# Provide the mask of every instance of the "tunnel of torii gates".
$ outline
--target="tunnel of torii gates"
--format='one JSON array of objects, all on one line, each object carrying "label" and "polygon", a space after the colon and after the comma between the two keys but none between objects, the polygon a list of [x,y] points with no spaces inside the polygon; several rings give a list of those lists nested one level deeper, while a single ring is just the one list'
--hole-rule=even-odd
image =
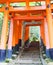
[{"label": "tunnel of torii gates", "polygon": [[[46,51],[45,49],[47,57],[49,57],[53,59],[53,21],[52,23],[53,19],[52,21],[53,15],[52,17],[53,9],[53,4],[50,3],[50,0],[0,0],[1,5],[2,4],[4,3],[7,5],[5,6],[0,8],[0,12],[4,12],[4,17],[2,29],[1,39],[0,46],[0,61],[2,61],[6,59],[7,58],[11,59],[10,58],[12,57],[12,53],[16,52],[15,51],[15,48],[18,52],[19,50],[20,45],[22,48],[24,46],[24,42],[25,43],[28,41],[29,37],[29,26],[40,26],[41,41],[42,40],[45,47],[46,47]],[[18,7],[16,8],[9,5],[11,2],[26,2],[26,6],[24,7]],[[38,1],[42,2],[40,1],[45,1],[46,4],[43,6],[33,6],[35,7],[29,6],[29,2],[34,2],[32,1],[40,2]],[[7,38],[8,28],[8,20],[10,20],[10,25],[9,34]],[[6,51],[6,49],[7,41],[8,38],[8,46],[7,47],[8,47]],[[7,55],[6,53],[7,51]],[[34,21],[36,22],[33,22]]]}]

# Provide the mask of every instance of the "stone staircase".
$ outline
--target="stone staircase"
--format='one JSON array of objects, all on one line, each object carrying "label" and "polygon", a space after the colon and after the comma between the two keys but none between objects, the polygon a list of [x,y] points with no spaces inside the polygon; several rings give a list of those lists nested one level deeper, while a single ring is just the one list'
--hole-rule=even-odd
[{"label": "stone staircase", "polygon": [[30,48],[25,48],[23,52],[22,52],[20,56],[18,54],[18,57],[12,62],[10,62],[12,63],[8,65],[42,65],[40,57],[39,49],[38,49],[35,47],[28,47]]}]

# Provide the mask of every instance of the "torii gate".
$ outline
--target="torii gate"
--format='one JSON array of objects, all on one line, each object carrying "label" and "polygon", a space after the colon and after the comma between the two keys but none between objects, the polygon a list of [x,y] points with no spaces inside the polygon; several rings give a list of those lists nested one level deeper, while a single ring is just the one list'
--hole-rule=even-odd
[{"label": "torii gate", "polygon": [[[41,28],[41,38],[42,38],[44,43],[46,47],[47,56],[49,57],[50,54],[50,56],[53,60],[53,26],[52,22],[53,24],[52,19],[52,14],[51,14],[53,10],[53,4],[50,4],[50,0],[36,0],[37,1],[35,2],[41,1],[39,2],[44,1],[45,1],[46,5],[44,6],[35,6],[33,7],[29,6],[29,2],[31,2],[36,1],[34,0],[7,0],[9,1],[5,0],[1,0],[0,3],[4,3],[7,5],[4,7],[0,8],[0,12],[4,12],[4,17],[2,29],[1,39],[0,48],[0,61],[1,61],[5,60],[6,56],[6,43],[7,39],[8,25],[8,20],[10,19],[11,20],[10,25],[10,30],[8,44],[8,48],[7,52],[8,50],[7,57],[7,58],[11,58],[12,54],[12,48],[13,46],[13,50],[17,44],[17,49],[19,47],[18,43],[18,39],[23,39],[21,38],[22,34],[22,31],[21,33],[22,27],[22,22],[25,20],[33,20],[38,21],[42,20],[43,23],[40,28]],[[10,6],[11,1],[12,2],[26,2],[26,7],[17,8],[17,9],[14,8]],[[34,16],[30,15],[31,13],[36,14],[41,14],[37,16],[36,15]],[[16,15],[17,12],[17,14],[21,14],[24,13],[22,14],[26,13],[26,15],[24,16],[20,15]],[[10,17],[9,15],[10,13]],[[49,55],[48,53],[49,51]]]}]

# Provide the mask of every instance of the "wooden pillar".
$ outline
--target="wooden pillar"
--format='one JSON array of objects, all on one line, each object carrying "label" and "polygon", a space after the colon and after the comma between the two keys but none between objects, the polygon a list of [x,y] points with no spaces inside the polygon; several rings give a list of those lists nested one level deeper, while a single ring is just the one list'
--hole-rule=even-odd
[{"label": "wooden pillar", "polygon": [[5,60],[6,54],[6,45],[7,39],[8,27],[8,14],[9,16],[8,6],[7,9],[5,7],[4,16],[4,17],[2,29],[1,39],[0,50],[0,61],[1,61]]},{"label": "wooden pillar", "polygon": [[18,36],[17,41],[18,39],[18,43],[17,43],[19,46],[19,20],[17,21],[17,25],[18,33],[17,31]]},{"label": "wooden pillar", "polygon": [[19,21],[19,39],[22,39],[22,36],[21,38],[22,34],[22,21]]},{"label": "wooden pillar", "polygon": [[49,41],[48,30],[48,26],[47,21],[45,16],[44,18],[44,27],[45,35],[46,47],[46,53],[47,57],[50,57],[49,51],[50,47]]},{"label": "wooden pillar", "polygon": [[12,42],[13,38],[12,40],[13,36],[13,18],[11,18],[10,25],[9,33],[8,44],[7,55],[6,54],[7,58],[11,58],[12,56]]},{"label": "wooden pillar", "polygon": [[19,45],[20,47],[19,40],[19,21],[20,20],[16,21],[16,34],[15,32],[16,38],[16,51],[19,51]]},{"label": "wooden pillar", "polygon": [[21,46],[23,49],[24,45],[24,41],[25,31],[25,25],[23,21],[22,26],[22,42]]},{"label": "wooden pillar", "polygon": [[28,44],[29,42],[29,26],[25,26],[25,37],[24,35],[25,44]]},{"label": "wooden pillar", "polygon": [[13,22],[13,36],[12,47],[12,53],[14,54],[15,53],[15,49],[16,41],[15,33],[15,29],[16,25],[14,20]]},{"label": "wooden pillar", "polygon": [[53,60],[53,29],[52,22],[52,18],[51,9],[50,0],[46,0],[46,12],[47,16],[46,14],[48,26],[49,37],[50,49],[50,55]]},{"label": "wooden pillar", "polygon": [[18,42],[19,46],[21,46],[22,38],[22,21],[20,19],[18,27],[18,35],[19,39]]},{"label": "wooden pillar", "polygon": [[29,38],[29,26],[26,26],[25,29],[25,40],[26,42]]},{"label": "wooden pillar", "polygon": [[18,35],[19,29],[18,25],[19,27],[19,23],[18,22],[20,21],[15,21],[15,42],[16,46],[15,47],[16,51],[19,51],[19,46],[18,41],[18,37],[19,33]]},{"label": "wooden pillar", "polygon": [[18,52],[18,44],[17,46],[18,42],[18,28],[17,21],[14,21],[13,26],[13,39],[12,44],[13,52],[14,54],[17,50]]},{"label": "wooden pillar", "polygon": [[42,25],[41,23],[40,28],[41,40],[41,45],[42,43],[45,47],[46,46],[45,42],[45,38],[44,29],[44,20],[42,20]]},{"label": "wooden pillar", "polygon": [[14,32],[15,30],[15,43],[17,46],[17,39],[18,35],[17,32],[18,34],[17,22],[18,21],[14,21],[14,25],[15,29]]}]

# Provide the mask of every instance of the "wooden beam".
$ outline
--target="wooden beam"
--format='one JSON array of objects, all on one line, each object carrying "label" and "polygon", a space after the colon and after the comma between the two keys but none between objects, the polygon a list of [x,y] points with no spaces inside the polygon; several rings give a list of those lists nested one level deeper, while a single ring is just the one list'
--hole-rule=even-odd
[{"label": "wooden beam", "polygon": [[35,7],[31,7],[28,9],[25,7],[19,7],[15,8],[17,7],[12,8],[14,7],[9,7],[9,11],[12,12],[19,12],[26,11],[26,12],[30,11],[34,11],[38,10],[41,11],[39,10],[43,11],[46,10],[46,6],[33,6]]},{"label": "wooden beam", "polygon": [[41,24],[32,24],[30,25],[25,25],[28,26],[41,26]]},{"label": "wooden beam", "polygon": [[17,20],[42,20],[43,18],[43,16],[15,16],[14,19]]},{"label": "wooden beam", "polygon": [[33,21],[29,22],[25,22],[24,24],[27,26],[40,26],[42,24],[41,19],[40,21],[36,22],[38,21],[34,22],[36,21],[32,22]]},{"label": "wooden beam", "polygon": [[[46,11],[46,5],[43,5],[43,6],[35,6],[33,7],[31,6],[29,8],[26,8],[26,7],[11,7],[9,6],[9,12],[22,12],[25,11],[25,12],[32,12],[32,11]],[[5,10],[5,7],[0,8],[0,12],[4,11]],[[53,4],[51,4],[51,8],[53,10]],[[28,4],[27,4],[28,5]],[[28,6],[27,7],[28,7]]]},{"label": "wooden beam", "polygon": [[[0,0],[0,4],[1,3],[11,2],[9,3],[13,2],[26,2],[28,0]],[[34,2],[37,1],[35,2],[42,1],[46,1],[44,0],[29,0],[29,2]]]},{"label": "wooden beam", "polygon": [[34,21],[30,22],[24,22],[25,25],[29,25],[36,24],[41,24],[41,22],[37,22]]},{"label": "wooden beam", "polygon": [[[23,11],[27,12],[38,11],[46,11],[46,5],[42,5],[44,6],[33,6],[35,7],[30,6],[29,8],[23,7],[9,7],[9,11],[12,12],[25,12]],[[53,4],[51,4],[51,8],[53,11]]]}]

